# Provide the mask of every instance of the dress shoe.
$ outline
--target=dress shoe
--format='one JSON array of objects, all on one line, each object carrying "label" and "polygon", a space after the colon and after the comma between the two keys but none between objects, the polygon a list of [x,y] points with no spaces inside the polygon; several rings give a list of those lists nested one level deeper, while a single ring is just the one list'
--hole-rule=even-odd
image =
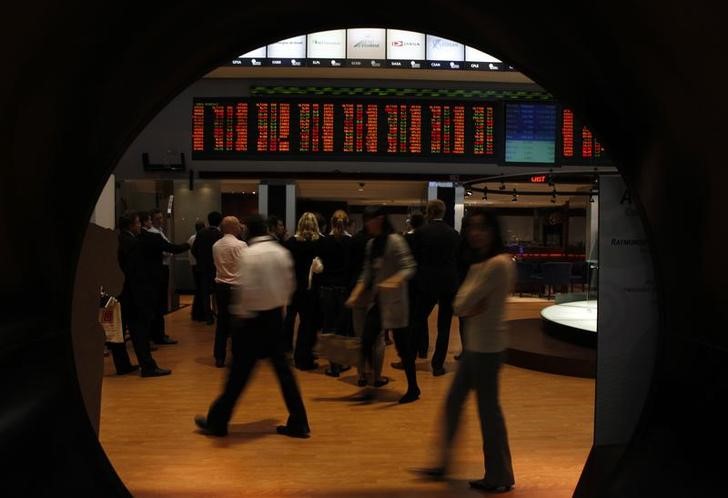
[{"label": "dress shoe", "polygon": [[433,367],[433,376],[437,377],[440,376],[444,375],[446,372],[445,368],[443,367]]},{"label": "dress shoe", "polygon": [[420,398],[419,397],[421,393],[419,389],[418,387],[416,390],[408,390],[402,398],[400,398],[399,403],[400,404],[410,403],[415,401]]},{"label": "dress shoe", "polygon": [[404,366],[402,361],[397,361],[399,362],[392,362],[391,365],[392,368],[400,370],[404,370]]},{"label": "dress shoe", "polygon": [[424,468],[419,468],[411,469],[411,472],[424,478],[437,481],[445,479],[447,475],[447,470],[443,467],[428,467]]},{"label": "dress shoe", "polygon": [[142,370],[141,377],[157,377],[169,375],[173,372],[169,369],[166,369],[157,367],[157,368],[150,370]]},{"label": "dress shoe", "polygon": [[470,487],[478,490],[497,493],[502,493],[510,491],[513,487],[513,485],[496,485],[489,483],[484,479],[469,481]]},{"label": "dress shoe", "polygon": [[377,380],[373,383],[373,386],[377,388],[382,387],[386,385],[390,382],[390,379],[387,377],[382,377],[381,379]]},{"label": "dress shoe", "polygon": [[327,368],[326,370],[325,368],[324,374],[328,376],[337,378],[341,375],[340,374],[338,369],[331,368]]},{"label": "dress shoe", "polygon": [[221,429],[215,429],[210,426],[207,421],[206,417],[199,415],[197,415],[194,420],[196,425],[200,430],[203,434],[215,436],[219,437],[223,437],[227,435],[227,428]]},{"label": "dress shoe", "polygon": [[125,375],[139,370],[139,365],[130,365],[129,367],[124,369],[120,370],[117,371],[117,375]]},{"label": "dress shoe", "polygon": [[165,336],[161,341],[153,341],[158,345],[171,345],[178,344],[178,341],[176,340],[171,339],[169,336]]},{"label": "dress shoe", "polygon": [[276,427],[276,432],[281,435],[284,435],[289,437],[306,439],[310,437],[310,431],[296,430],[292,429],[285,425],[281,425]]},{"label": "dress shoe", "polygon": [[150,351],[157,351],[158,349],[158,347],[152,343],[150,341]]},{"label": "dress shoe", "polygon": [[357,385],[360,387],[364,387],[368,384],[368,380],[365,378],[359,378],[357,381]]},{"label": "dress shoe", "polygon": [[225,367],[225,361],[221,359],[216,359],[215,361],[215,365],[217,368],[221,368]]}]

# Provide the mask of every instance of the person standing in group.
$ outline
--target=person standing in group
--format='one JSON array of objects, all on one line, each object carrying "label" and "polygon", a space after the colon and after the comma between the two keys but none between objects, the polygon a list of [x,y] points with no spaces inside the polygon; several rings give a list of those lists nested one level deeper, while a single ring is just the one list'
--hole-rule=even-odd
[{"label": "person standing in group", "polygon": [[[198,268],[196,259],[190,250],[188,254],[189,262],[193,277],[194,291],[191,315],[192,321],[205,321],[204,313],[202,303],[202,299],[200,295],[200,281]],[[195,224],[195,233],[189,237],[187,243],[192,247],[198,233],[205,228],[204,222],[198,220]]]},{"label": "person standing in group", "polygon": [[[118,222],[119,235],[118,239],[117,256],[118,263],[124,277],[122,290],[118,298],[121,307],[122,335],[128,333],[132,336],[131,328],[134,323],[133,313],[134,309],[130,285],[131,264],[137,241],[136,238],[141,230],[141,225],[138,214],[131,212],[121,215]],[[135,371],[139,369],[138,365],[131,365],[126,347],[126,342],[120,343],[107,343],[108,348],[112,354],[117,373],[121,375]],[[140,355],[144,355],[144,351],[137,351],[136,354],[139,360]],[[150,346],[147,341],[147,348]]]},{"label": "person standing in group", "polygon": [[[352,236],[345,230],[349,223],[348,214],[342,210],[336,210],[330,220],[331,230],[327,237],[323,238],[319,244],[319,256],[323,264],[323,271],[319,277],[319,301],[322,314],[322,333],[350,336],[349,319],[350,315],[349,310],[344,306],[349,294],[349,284],[351,280],[351,248]],[[325,371],[326,375],[336,377],[351,366],[331,362],[330,367]]]},{"label": "person standing in group", "polygon": [[258,215],[251,215],[245,221],[249,231],[249,247],[240,253],[238,278],[231,305],[231,313],[241,320],[232,330],[232,363],[223,393],[212,404],[206,416],[197,416],[194,421],[204,434],[225,436],[236,403],[246,386],[258,359],[267,357],[271,359],[289,414],[287,424],[277,427],[276,431],[280,434],[292,437],[306,438],[310,436],[310,429],[305,408],[295,377],[286,360],[281,336],[284,309],[296,285],[291,254],[270,236],[264,219]]},{"label": "person standing in group", "polygon": [[460,238],[459,233],[442,220],[446,209],[443,201],[436,199],[428,202],[426,210],[427,223],[415,230],[411,237],[412,252],[417,264],[418,272],[414,279],[415,305],[415,313],[412,320],[414,339],[418,355],[426,359],[429,346],[428,319],[436,303],[438,306],[438,328],[436,345],[431,362],[434,377],[445,374],[444,362],[448,351],[452,316],[452,302],[458,287],[457,257]]},{"label": "person standing in group", "polygon": [[[189,244],[176,245],[166,241],[158,234],[141,229],[133,240],[127,237],[124,241],[124,246],[119,248],[119,261],[126,278],[125,283],[128,287],[130,298],[133,308],[130,329],[133,344],[141,369],[141,377],[156,377],[170,374],[172,370],[159,368],[151,355],[149,342],[155,314],[159,308],[159,285],[162,269],[162,260],[164,253],[177,254],[189,250]],[[151,226],[150,215],[143,212],[138,215],[141,226]]]},{"label": "person standing in group", "polygon": [[461,413],[468,394],[472,389],[476,392],[483,443],[485,478],[469,482],[472,488],[487,491],[503,492],[510,490],[515,483],[505,422],[499,402],[499,373],[507,343],[506,327],[504,323],[505,303],[515,284],[515,266],[510,255],[506,253],[498,221],[495,215],[482,209],[473,209],[463,222],[464,231],[475,256],[464,282],[458,291],[454,303],[454,312],[464,319],[465,348],[446,399],[443,439],[438,466],[416,470],[421,474],[434,478],[443,478],[450,470],[451,452]]},{"label": "person standing in group", "polygon": [[227,347],[227,339],[230,334],[230,315],[229,308],[233,287],[239,278],[239,264],[242,252],[248,245],[238,238],[242,232],[239,220],[233,216],[223,218],[221,225],[222,237],[212,247],[213,257],[216,269],[215,284],[215,292],[218,315],[214,345],[215,366],[219,368],[224,367]]},{"label": "person standing in group", "polygon": [[[306,212],[300,217],[295,235],[287,240],[284,245],[291,253],[293,258],[296,278],[296,289],[286,315],[284,325],[284,337],[286,349],[293,352],[295,367],[301,370],[313,370],[319,367],[314,360],[313,350],[316,340],[315,312],[316,308],[316,297],[312,289],[313,283],[312,266],[314,259],[318,254],[320,236],[318,223],[315,214]],[[295,319],[298,314],[299,322],[295,348],[293,346],[293,339]]]},{"label": "person standing in group", "polygon": [[[154,319],[152,327],[152,340],[157,344],[164,345],[177,344],[177,341],[172,339],[166,334],[165,325],[165,316],[169,311],[168,294],[169,288],[170,266],[173,255],[165,251],[162,262],[162,267],[160,275],[159,295],[158,299],[159,307]],[[151,225],[148,229],[149,232],[158,234],[169,244],[169,240],[164,232],[164,215],[160,209],[156,208],[150,211]]]},{"label": "person standing in group", "polygon": [[283,221],[279,216],[272,215],[267,218],[267,222],[269,233],[277,242],[282,243],[286,242],[287,236],[287,232],[286,227]]},{"label": "person standing in group", "polygon": [[406,281],[412,278],[416,270],[416,264],[411,254],[407,243],[403,237],[395,232],[382,206],[370,206],[363,212],[367,231],[373,238],[368,242],[363,271],[359,280],[347,302],[348,307],[363,301],[373,303],[372,307],[368,310],[362,340],[362,350],[370,364],[374,364],[372,356],[375,343],[384,329],[392,329],[396,348],[402,360],[408,383],[408,390],[398,402],[405,403],[416,401],[420,395],[420,390],[417,384],[415,365],[415,355],[411,342],[409,323],[408,289]]},{"label": "person standing in group", "polygon": [[[380,334],[376,339],[371,352],[364,353],[363,348],[358,366],[358,386],[363,387],[368,385],[367,360],[372,361],[371,369],[373,373],[373,381],[375,385],[383,385],[387,383],[382,376],[382,372],[385,350],[385,341],[384,334]],[[348,290],[350,296],[364,269],[368,241],[371,238],[366,229],[367,215],[364,215],[364,227],[352,237],[351,246],[350,264],[351,268]],[[352,301],[347,304],[351,309],[352,325],[354,336],[359,338],[363,337],[367,313],[370,303],[361,299],[356,301]]]},{"label": "person standing in group", "polygon": [[222,220],[222,216],[219,212],[213,211],[208,214],[208,227],[198,232],[191,250],[192,254],[196,258],[200,281],[200,293],[204,318],[208,326],[214,324],[213,312],[211,306],[211,298],[214,292],[214,282],[216,270],[212,254],[212,247],[222,236],[219,226]]}]

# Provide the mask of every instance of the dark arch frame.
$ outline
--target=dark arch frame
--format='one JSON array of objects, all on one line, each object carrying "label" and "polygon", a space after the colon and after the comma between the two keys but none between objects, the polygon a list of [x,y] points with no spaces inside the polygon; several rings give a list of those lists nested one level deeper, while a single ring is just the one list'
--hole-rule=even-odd
[{"label": "dark arch frame", "polygon": [[[718,148],[704,147],[705,137],[720,137],[728,128],[720,112],[722,89],[713,72],[728,47],[720,20],[708,2],[662,2],[658,11],[648,4],[539,6],[492,4],[486,8],[465,0],[414,2],[371,1],[359,11],[347,12],[340,3],[327,0],[317,3],[271,0],[247,7],[183,1],[172,9],[152,2],[139,7],[78,0],[73,2],[27,1],[5,12],[12,22],[0,35],[5,74],[0,81],[0,141],[4,153],[0,159],[0,303],[0,361],[4,386],[0,410],[0,453],[2,485],[26,495],[128,496],[90,428],[77,384],[70,338],[71,291],[85,223],[107,176],[135,135],[177,92],[234,53],[303,31],[310,32],[346,25],[399,27],[448,36],[477,47],[487,47],[496,56],[515,65],[585,117],[613,151],[640,208],[647,227],[656,268],[660,305],[660,342],[651,391],[640,425],[628,447],[619,449],[618,467],[608,467],[598,454],[590,457],[580,491],[591,496],[711,495],[722,487],[720,462],[709,459],[709,450],[720,452],[726,447],[726,413],[721,402],[727,390],[728,300],[726,266],[707,264],[719,242],[728,239],[728,226],[723,223],[718,190],[724,160]],[[708,312],[713,327],[703,328],[696,316]],[[680,189],[687,180],[697,187],[688,194]],[[703,123],[704,127],[685,126],[685,122]]]}]

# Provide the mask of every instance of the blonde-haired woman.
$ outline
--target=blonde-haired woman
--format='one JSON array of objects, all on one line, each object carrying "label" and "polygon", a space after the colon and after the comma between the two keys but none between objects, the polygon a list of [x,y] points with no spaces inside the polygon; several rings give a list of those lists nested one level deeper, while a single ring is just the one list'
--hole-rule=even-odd
[{"label": "blonde-haired woman", "polygon": [[[306,211],[299,219],[295,235],[287,240],[284,245],[291,252],[294,262],[297,286],[287,310],[284,326],[284,331],[287,351],[293,351],[295,367],[302,370],[312,370],[318,367],[314,360],[313,351],[316,340],[315,313],[316,305],[316,296],[311,287],[311,282],[309,276],[313,259],[318,256],[320,236],[319,227],[316,216],[312,213]],[[298,314],[299,320],[298,332],[294,351],[293,342],[293,334],[295,319]]]},{"label": "blonde-haired woman", "polygon": [[[319,247],[319,256],[323,264],[323,271],[320,276],[320,287],[318,293],[322,322],[321,333],[335,334],[347,336],[351,336],[351,314],[345,306],[346,300],[350,293],[351,271],[351,254],[352,240],[351,236],[346,230],[349,223],[348,214],[342,210],[336,210],[332,216],[330,222],[331,230],[328,235],[320,240]],[[324,373],[337,378],[341,372],[347,370],[350,365],[341,365],[330,361],[330,366]]]}]

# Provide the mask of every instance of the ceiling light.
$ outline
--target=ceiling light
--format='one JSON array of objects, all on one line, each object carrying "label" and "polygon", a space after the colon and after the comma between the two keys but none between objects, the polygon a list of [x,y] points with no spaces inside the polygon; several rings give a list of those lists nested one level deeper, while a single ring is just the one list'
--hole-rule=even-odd
[{"label": "ceiling light", "polygon": [[465,190],[465,196],[467,197],[471,197],[473,194],[471,190],[470,189],[466,189],[468,190]]}]

